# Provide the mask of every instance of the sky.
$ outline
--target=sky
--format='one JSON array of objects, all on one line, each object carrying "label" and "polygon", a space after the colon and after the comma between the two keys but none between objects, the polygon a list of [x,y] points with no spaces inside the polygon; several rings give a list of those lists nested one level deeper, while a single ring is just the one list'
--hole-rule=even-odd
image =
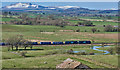
[{"label": "sky", "polygon": [[1,0],[1,2],[119,2],[120,0]]}]

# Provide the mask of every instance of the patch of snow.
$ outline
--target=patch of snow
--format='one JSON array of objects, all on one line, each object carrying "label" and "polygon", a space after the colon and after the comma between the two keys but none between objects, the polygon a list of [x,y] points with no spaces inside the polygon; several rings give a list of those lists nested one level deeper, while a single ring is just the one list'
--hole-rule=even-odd
[{"label": "patch of snow", "polygon": [[30,8],[28,7],[38,8],[38,5],[34,5],[29,3],[18,3],[8,6],[5,7],[7,8]]},{"label": "patch of snow", "polygon": [[59,6],[58,8],[64,9],[75,8],[81,8],[77,6]]}]

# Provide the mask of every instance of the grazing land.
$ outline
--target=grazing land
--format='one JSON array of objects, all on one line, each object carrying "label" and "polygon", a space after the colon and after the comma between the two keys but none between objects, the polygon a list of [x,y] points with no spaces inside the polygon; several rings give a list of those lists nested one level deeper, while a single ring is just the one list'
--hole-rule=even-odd
[{"label": "grazing land", "polygon": [[[66,59],[69,58],[82,62],[82,63],[87,65],[91,67],[92,68],[113,68],[117,67],[118,57],[117,55],[109,55],[111,54],[105,55],[82,55],[78,53],[76,54],[68,54],[67,51],[71,49],[72,49],[75,51],[86,51],[87,54],[92,53],[103,53],[103,52],[90,49],[91,46],[95,46],[93,45],[73,45],[55,46],[43,46],[39,45],[37,46],[33,46],[33,50],[30,50],[30,48],[28,47],[29,50],[24,50],[25,49],[21,47],[18,49],[24,49],[21,51],[16,51],[14,47],[14,51],[10,51],[6,50],[9,48],[5,47],[2,47],[2,55],[3,62],[2,60],[3,66],[3,68],[55,68],[57,64],[59,64]],[[67,26],[64,28],[59,27],[55,26],[48,26],[26,25],[13,25],[3,24],[2,27],[3,27],[3,31],[2,33],[3,35],[3,39],[6,39],[12,36],[19,34],[23,35],[25,39],[29,40],[33,40],[38,42],[49,41],[53,42],[54,41],[67,41],[71,40],[76,41],[83,40],[93,40],[96,42],[94,43],[109,42],[116,42],[118,34],[117,33],[107,32],[99,32],[93,33],[89,30],[93,27],[81,27]],[[83,30],[83,32],[65,31],[59,31],[62,30],[75,30],[77,29],[80,28],[80,30]],[[27,52],[26,57],[21,56],[20,53],[20,52],[24,51]],[[84,29],[88,29],[88,32],[84,32]],[[44,32],[40,32],[40,30],[46,31]],[[105,48],[103,48],[103,50],[108,50]],[[47,64],[44,64],[44,62],[47,62]],[[102,31],[102,28],[99,29]],[[39,50],[34,50],[34,49],[38,49]],[[106,64],[107,65],[102,65],[102,64]],[[91,61],[94,60],[95,62]],[[102,49],[101,47],[100,49]],[[90,60],[91,59],[93,60]]]},{"label": "grazing land", "polygon": [[[12,11],[5,8],[0,16],[2,17],[2,22],[0,21],[2,25],[2,42],[8,45],[0,46],[1,48],[2,46],[2,68],[56,68],[56,64],[57,65],[61,63],[68,58],[78,61],[90,67],[91,68],[117,68],[118,64],[119,49],[120,49],[117,44],[118,42],[118,32],[120,31],[117,18],[118,16],[119,15],[115,14],[116,10],[109,10],[111,11],[105,10],[106,11],[100,10],[91,10],[83,8],[75,9],[77,8],[63,9],[54,10],[48,9],[42,6],[37,6],[43,8],[32,9],[34,8],[26,9],[12,9]],[[78,44],[48,45],[42,45],[39,43],[44,42],[61,42],[65,43],[65,41],[89,41],[92,43],[90,44]],[[30,44],[36,42],[40,45],[36,45]],[[17,3],[18,5],[23,3]],[[31,5],[33,4],[28,4]],[[101,13],[98,12],[103,12]]]}]

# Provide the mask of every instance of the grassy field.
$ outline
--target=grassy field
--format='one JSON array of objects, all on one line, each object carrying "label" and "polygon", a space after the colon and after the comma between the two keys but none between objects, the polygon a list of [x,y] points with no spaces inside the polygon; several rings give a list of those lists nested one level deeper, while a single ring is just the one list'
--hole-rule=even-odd
[{"label": "grassy field", "polygon": [[[117,36],[118,34],[114,32],[109,33],[105,32],[102,32],[103,28],[101,27],[102,28],[97,28],[101,30],[101,32],[92,33],[91,28],[94,28],[92,27],[81,27],[67,26],[63,28],[55,26],[42,26],[32,25],[34,26],[30,25],[7,25],[6,24],[2,25],[3,30],[2,28],[3,39],[5,39],[11,36],[20,34],[24,36],[24,38],[33,40],[46,41],[61,41],[74,40],[78,40],[76,41],[83,40],[94,40],[96,42],[116,42],[117,40]],[[78,30],[76,29],[80,29],[80,32],[74,32],[74,30]],[[69,31],[60,31],[62,30],[67,30]],[[87,32],[84,32],[84,30],[87,30]],[[68,30],[72,30],[73,31],[70,31]],[[114,35],[114,39],[113,37]]]},{"label": "grassy field", "polygon": [[12,20],[20,20],[22,19],[12,18],[2,18],[3,23],[4,21],[8,22]]},{"label": "grassy field", "polygon": [[[33,46],[33,50],[31,50],[30,51],[28,46],[27,48],[28,50],[23,50],[21,51],[11,50],[9,52],[7,47],[2,47],[2,59],[3,59],[2,63],[2,67],[5,68],[54,68],[63,61],[68,58],[81,62],[91,67],[92,68],[114,68],[118,66],[118,55],[88,55],[72,54],[68,54],[67,51],[71,49],[72,49],[75,51],[86,51],[86,53],[101,53],[103,52],[93,50],[89,48],[93,45],[73,45],[55,46],[44,46],[38,45],[40,46]],[[62,28],[62,27],[55,26],[31,25],[15,25],[3,24],[2,27],[2,38],[6,40],[8,38],[12,36],[15,36],[19,34],[23,35],[25,39],[30,40],[34,40],[38,42],[45,41],[70,41],[75,40],[73,41],[88,40],[93,40],[96,42],[94,43],[109,42],[107,43],[113,42],[117,42],[118,40],[118,36],[117,32],[104,32],[104,27],[98,25],[106,25],[110,24],[113,25],[117,25],[117,23],[109,22],[111,23],[105,22],[92,22],[96,25],[98,26],[94,27],[90,27],[84,26],[80,27],[74,26],[66,26]],[[96,28],[101,31],[99,32],[92,33],[91,29],[93,28]],[[21,56],[20,53],[23,51],[24,52],[26,51],[26,57]],[[80,29],[80,32],[73,32],[78,29]],[[99,49],[105,50],[109,49],[107,48],[101,48]],[[79,21],[71,21],[70,22],[76,23]],[[19,49],[24,49],[23,47],[19,47]],[[47,62],[46,64],[43,62]],[[86,33],[85,31],[86,29]],[[113,45],[112,47],[114,47]]]},{"label": "grassy field", "polygon": [[[117,22],[113,22],[103,21],[105,22],[101,21],[90,21],[94,24],[93,25],[99,26],[100,24],[101,26],[106,25],[114,25],[118,26],[118,23]],[[80,20],[81,21],[77,20],[69,20],[69,22],[77,24],[79,22],[84,22]]]},{"label": "grassy field", "polygon": [[[107,18],[101,17],[94,17],[96,16],[92,17],[88,17],[84,16],[85,17],[80,17],[78,18],[85,19],[94,19],[101,20],[106,19],[107,20],[109,18],[105,17]],[[111,19],[114,20],[118,20],[118,17],[116,16],[112,16]]]},{"label": "grassy field", "polygon": [[[2,58],[3,60],[2,62],[3,68],[54,68],[63,61],[68,58],[70,58],[77,61],[82,62],[82,63],[87,65],[91,67],[91,68],[110,68],[117,66],[117,55],[82,55],[70,54],[66,53],[67,50],[72,49],[75,51],[81,50],[85,50],[87,53],[90,52],[100,53],[102,52],[92,50],[89,48],[90,46],[85,45],[82,45],[78,46],[34,46],[33,49],[42,49],[40,50],[22,50],[27,52],[26,57],[19,56],[21,51],[18,51],[20,52],[13,50],[15,51],[7,51],[7,47],[2,47],[3,51],[2,49],[2,56],[3,54]],[[93,59],[96,62],[90,62],[92,61],[85,58]],[[108,64],[105,66],[104,65],[100,65],[100,63],[106,63]],[[111,64],[114,66],[108,66],[110,67],[107,66],[108,65]],[[18,49],[25,49],[21,47],[21,48]],[[46,64],[43,62],[47,62],[47,64]],[[26,48],[29,49],[29,48],[30,47]],[[114,56],[114,60],[113,58]]]}]

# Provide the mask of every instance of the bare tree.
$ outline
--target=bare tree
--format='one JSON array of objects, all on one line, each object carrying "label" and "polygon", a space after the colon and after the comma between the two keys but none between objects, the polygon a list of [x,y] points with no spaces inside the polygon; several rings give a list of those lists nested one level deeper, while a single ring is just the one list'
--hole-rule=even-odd
[{"label": "bare tree", "polygon": [[16,49],[17,51],[20,44],[21,45],[22,40],[23,42],[23,36],[21,35],[16,35],[18,36],[13,36],[8,38],[6,41],[9,47],[10,46],[12,49],[12,51],[15,45]]},{"label": "bare tree", "polygon": [[24,48],[25,50],[27,47],[31,47],[29,48],[32,49],[32,42],[27,40],[24,40],[22,46],[23,44]]},{"label": "bare tree", "polygon": [[104,30],[107,32],[112,32],[113,30],[113,26],[111,25],[107,25]]},{"label": "bare tree", "polygon": [[95,33],[97,29],[95,28],[93,28],[91,29],[93,33]]}]

